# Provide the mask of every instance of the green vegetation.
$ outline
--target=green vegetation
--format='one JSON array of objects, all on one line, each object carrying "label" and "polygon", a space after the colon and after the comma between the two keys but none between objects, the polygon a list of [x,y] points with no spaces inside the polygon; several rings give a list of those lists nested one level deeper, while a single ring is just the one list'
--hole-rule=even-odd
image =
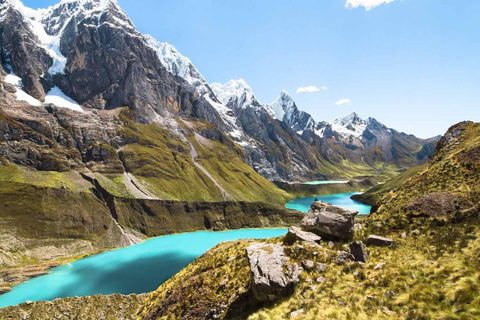
[{"label": "green vegetation", "polygon": [[[459,254],[447,254],[438,260],[420,250],[420,243],[428,239],[421,236],[410,236],[405,240],[395,237],[398,244],[397,248],[368,248],[369,260],[364,265],[354,262],[339,266],[334,262],[338,250],[343,250],[341,243],[332,249],[304,245],[302,249],[295,244],[285,247],[291,263],[306,259],[327,264],[327,270],[320,274],[316,269],[303,271],[294,293],[289,297],[270,304],[263,305],[254,301],[250,293],[250,274],[245,249],[250,242],[245,240],[221,244],[199,258],[152,293],[139,311],[139,319],[198,319],[214,310],[224,310],[219,319],[287,319],[292,312],[303,309],[302,319],[472,319],[480,316],[478,259],[476,266],[468,265],[478,257],[479,240],[461,252],[462,259],[458,259]],[[268,239],[266,243],[278,243],[282,239]],[[321,284],[315,280],[321,276],[325,278]],[[383,267],[375,269],[378,263],[386,263]]]},{"label": "green vegetation", "polygon": [[243,161],[244,152],[226,137],[222,136],[225,143],[204,138],[199,143],[193,130],[214,130],[209,124],[202,122],[191,122],[187,124],[179,120],[178,124],[187,135],[187,140],[175,136],[169,131],[154,124],[144,125],[133,122],[129,113],[125,111],[119,115],[123,125],[118,129],[127,144],[119,150],[119,155],[128,171],[150,188],[153,194],[157,195],[160,199],[186,201],[220,201],[224,200],[221,192],[210,178],[203,173],[193,162],[190,153],[190,143],[194,146],[198,153],[198,161],[236,201],[261,201],[273,203],[285,203],[289,195],[259,175]]},{"label": "green vegetation", "polygon": [[255,172],[240,156],[244,152],[240,149],[235,147],[231,149],[217,141],[208,140],[208,143],[201,144],[192,136],[191,141],[198,153],[198,161],[228,193],[235,199],[239,201],[258,201],[282,204],[286,203],[288,198],[288,194]]},{"label": "green vegetation", "polygon": [[52,302],[41,301],[17,306],[4,308],[0,309],[0,319],[27,319],[34,320],[57,319],[72,319],[93,320],[102,319],[107,320],[130,319],[134,316],[135,312],[145,299],[145,294],[138,295],[134,294],[126,296],[119,294],[115,294],[108,296],[97,295],[85,297],[74,297],[61,299],[57,299]]},{"label": "green vegetation", "polygon": [[[392,237],[397,245],[393,247],[368,247],[369,258],[366,264],[351,262],[341,265],[335,263],[337,250],[345,250],[344,244],[338,243],[330,250],[325,242],[318,246],[283,243],[291,264],[306,259],[327,264],[327,270],[322,274],[315,268],[303,272],[293,294],[288,297],[269,304],[260,304],[254,301],[250,289],[250,275],[245,250],[250,241],[240,241],[220,244],[199,258],[152,293],[138,313],[138,319],[197,319],[212,313],[220,319],[287,319],[294,311],[303,310],[298,319],[433,319],[437,320],[456,319],[480,319],[480,190],[480,124],[462,123],[450,129],[428,166],[414,169],[392,181],[385,183],[384,190],[389,189],[384,195],[376,212],[368,217],[362,230],[355,233],[355,239],[364,241],[369,234]],[[283,238],[264,241],[271,243],[282,243]],[[376,188],[373,193],[380,194],[383,188]],[[323,281],[316,282],[321,275]]]},{"label": "green vegetation", "polygon": [[384,183],[379,184],[360,195],[355,195],[353,198],[356,200],[369,205],[372,206],[376,205],[383,196],[387,193],[395,189],[400,186],[412,177],[428,168],[428,163],[420,166],[411,168],[407,170],[401,174],[391,179]]},{"label": "green vegetation", "polygon": [[31,185],[40,187],[59,188],[65,188],[73,192],[87,192],[91,185],[91,184],[84,180],[78,172],[73,170],[64,172],[48,171],[39,171],[25,167],[13,164],[9,164],[5,165],[0,165],[0,183],[4,185],[3,189],[7,187],[9,183],[18,183]]},{"label": "green vegetation", "polygon": [[[448,138],[444,138],[439,142],[444,145],[437,150],[433,158],[429,163],[427,170],[422,170],[399,186],[396,191],[392,191],[383,196],[380,201],[380,205],[376,213],[371,216],[368,220],[391,228],[414,228],[426,223],[420,219],[411,220],[416,215],[410,208],[417,203],[421,204],[422,210],[428,216],[437,216],[436,220],[457,220],[467,219],[472,211],[478,210],[480,187],[478,183],[480,176],[480,123],[463,123],[451,128],[452,132],[460,129],[463,130],[460,136],[447,143]],[[456,198],[451,212],[446,212],[451,208],[444,208],[445,212],[428,212],[436,209],[433,204],[442,200],[448,196]],[[433,200],[426,201],[428,195],[434,196]],[[430,222],[429,218],[425,222]]]}]

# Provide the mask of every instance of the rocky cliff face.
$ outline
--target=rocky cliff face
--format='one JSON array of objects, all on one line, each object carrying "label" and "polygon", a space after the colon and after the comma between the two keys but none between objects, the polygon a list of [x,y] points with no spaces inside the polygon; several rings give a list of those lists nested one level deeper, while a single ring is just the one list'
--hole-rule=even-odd
[{"label": "rocky cliff face", "polygon": [[125,14],[113,0],[92,0],[64,1],[46,10],[35,11],[24,7],[18,0],[5,0],[2,5],[1,42],[4,65],[20,77],[25,91],[35,98],[42,100],[50,89],[57,86],[69,97],[85,107],[99,109],[112,109],[127,106],[134,110],[137,122],[148,123],[156,121],[159,116],[170,119],[172,115],[184,114],[200,117],[221,126],[220,116],[186,81],[173,75],[165,69],[154,50],[150,47]]}]

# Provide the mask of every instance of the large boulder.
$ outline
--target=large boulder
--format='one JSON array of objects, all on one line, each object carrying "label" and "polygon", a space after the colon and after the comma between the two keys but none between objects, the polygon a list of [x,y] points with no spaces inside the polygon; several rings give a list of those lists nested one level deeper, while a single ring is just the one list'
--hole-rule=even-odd
[{"label": "large boulder", "polygon": [[302,241],[315,243],[319,243],[321,239],[321,237],[315,234],[310,232],[304,231],[299,228],[293,226],[291,227],[290,227],[285,239],[289,243],[293,243],[297,241]]},{"label": "large boulder", "polygon": [[350,252],[353,256],[355,260],[361,262],[366,263],[368,259],[368,254],[366,250],[365,245],[360,241],[356,241],[348,245],[349,246]]},{"label": "large boulder", "polygon": [[[293,291],[294,281],[286,274],[284,269],[289,259],[285,254],[283,246],[271,244],[259,243],[252,243],[246,249],[251,271],[251,281],[252,291],[255,298],[260,301],[273,301],[279,298],[289,296]],[[301,272],[297,265],[296,268],[291,267],[289,274],[297,281],[299,272]]]},{"label": "large boulder", "polygon": [[317,234],[326,240],[345,240],[353,238],[354,232],[354,218],[358,213],[358,211],[339,207],[320,201],[316,201],[311,206],[310,210],[304,218],[301,224],[304,230]]}]

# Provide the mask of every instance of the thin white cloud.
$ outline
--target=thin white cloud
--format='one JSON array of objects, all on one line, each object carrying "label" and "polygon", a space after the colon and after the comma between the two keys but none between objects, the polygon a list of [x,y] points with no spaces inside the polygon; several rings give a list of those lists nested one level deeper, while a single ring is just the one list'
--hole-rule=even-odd
[{"label": "thin white cloud", "polygon": [[317,92],[321,90],[327,90],[327,88],[326,87],[322,87],[318,88],[314,86],[309,86],[305,87],[299,87],[296,92],[299,93],[306,92],[308,93]]},{"label": "thin white cloud", "polygon": [[374,8],[383,4],[387,4],[392,2],[395,0],[346,0],[345,8],[357,8],[361,6],[365,7],[366,11],[368,11]]},{"label": "thin white cloud", "polygon": [[307,92],[309,93],[313,92],[317,92],[321,90],[320,89],[314,86],[308,86],[306,87],[300,87],[297,89],[297,93]]},{"label": "thin white cloud", "polygon": [[343,99],[338,101],[334,104],[338,106],[347,104],[348,106],[351,102],[351,100],[349,99]]}]

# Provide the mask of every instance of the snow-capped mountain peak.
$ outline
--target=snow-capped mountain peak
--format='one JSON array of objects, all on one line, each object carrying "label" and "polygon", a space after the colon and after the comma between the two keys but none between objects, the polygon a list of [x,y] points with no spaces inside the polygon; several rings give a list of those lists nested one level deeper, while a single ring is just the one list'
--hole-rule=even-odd
[{"label": "snow-capped mountain peak", "polygon": [[286,90],[282,90],[279,96],[275,101],[268,105],[266,105],[266,109],[270,112],[273,118],[282,121],[284,118],[286,115],[288,119],[296,107],[292,97],[290,95]]},{"label": "snow-capped mountain peak", "polygon": [[[87,18],[96,17],[98,25],[106,23],[112,26],[124,28],[133,34],[137,32],[135,27],[126,14],[118,5],[116,0],[64,0],[57,4],[48,8],[35,10],[24,6],[20,0],[2,0],[0,3],[0,21],[4,20],[9,9],[17,10],[25,19],[24,19],[30,26],[30,31],[37,37],[38,41],[37,45],[43,47],[53,59],[53,64],[48,72],[52,74],[59,73],[63,73],[67,60],[65,56],[61,53],[60,44],[63,32],[72,18],[75,17],[77,23]],[[114,14],[106,14],[108,10]],[[107,9],[114,9],[110,11]]]},{"label": "snow-capped mountain peak", "polygon": [[355,125],[353,124],[360,124],[366,121],[361,118],[354,110],[353,112],[348,115],[334,120],[333,123],[344,126],[345,126],[349,124]]},{"label": "snow-capped mountain peak", "polygon": [[268,105],[265,105],[265,109],[270,113],[273,118],[282,121],[286,121],[292,129],[300,133],[308,129],[313,129],[316,123],[311,116],[307,113],[298,109],[292,97],[286,90],[282,90],[278,98],[272,103]]},{"label": "snow-capped mountain peak", "polygon": [[232,79],[223,85],[219,83],[212,83],[210,86],[219,100],[226,105],[233,100],[237,100],[241,99],[243,101],[242,105],[255,99],[252,88],[242,79],[236,80]]},{"label": "snow-capped mountain peak", "polygon": [[175,47],[167,43],[158,41],[150,35],[144,35],[144,38],[147,43],[157,54],[162,64],[169,72],[186,80],[189,84],[193,86],[202,94],[211,92],[207,82],[193,64],[190,59],[180,54]]},{"label": "snow-capped mountain peak", "polygon": [[328,122],[322,122],[317,125],[316,132],[320,137],[323,137],[327,128],[330,127],[331,131],[335,132],[344,138],[347,138],[351,136],[356,137],[360,137],[364,133],[367,128],[369,121],[363,119],[355,112],[349,113],[349,115],[335,119],[334,121]]},{"label": "snow-capped mountain peak", "polygon": [[86,18],[90,18],[96,16],[100,21],[100,19],[108,9],[114,9],[115,14],[111,16],[111,21],[109,22],[123,27],[127,27],[130,31],[136,31],[135,27],[126,14],[118,5],[116,0],[64,0],[59,3],[46,9],[40,9],[39,12],[41,15],[41,20],[46,32],[50,35],[61,35],[65,26],[67,25],[71,18],[75,16],[78,22]]}]

